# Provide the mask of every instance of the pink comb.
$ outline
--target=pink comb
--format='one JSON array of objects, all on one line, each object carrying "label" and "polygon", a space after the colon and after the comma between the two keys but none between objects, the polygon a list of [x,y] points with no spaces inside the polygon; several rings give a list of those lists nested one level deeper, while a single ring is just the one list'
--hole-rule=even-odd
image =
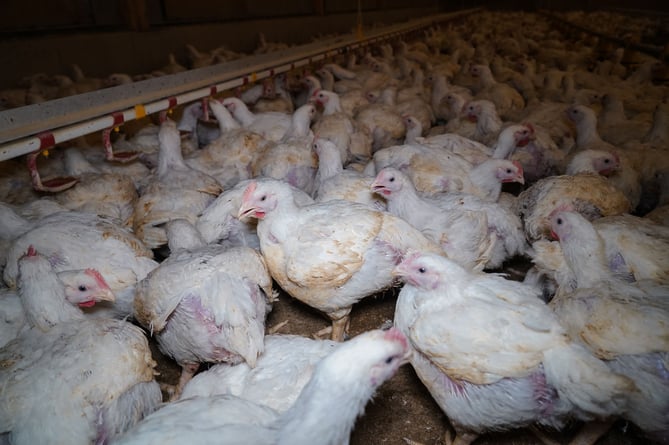
[{"label": "pink comb", "polygon": [[390,341],[397,342],[401,344],[404,349],[408,349],[408,342],[405,336],[399,329],[393,327],[384,332],[384,338]]},{"label": "pink comb", "polygon": [[560,204],[550,213],[549,218],[551,218],[558,213],[563,212],[574,212],[575,210],[572,204],[567,202],[568,203],[562,203]]},{"label": "pink comb", "polygon": [[26,255],[30,257],[37,256],[37,253],[33,245],[30,245],[27,250]]},{"label": "pink comb", "polygon": [[247,201],[255,191],[257,187],[257,182],[253,180],[247,187],[243,194],[242,201]]},{"label": "pink comb", "polygon": [[323,90],[319,89],[317,89],[312,93],[312,97],[318,96],[316,95],[322,91]]},{"label": "pink comb", "polygon": [[519,174],[523,175],[524,173],[523,167],[522,166],[519,161],[515,160],[513,160],[512,163],[519,171]]},{"label": "pink comb", "polygon": [[96,269],[88,268],[89,269],[85,269],[85,274],[86,274],[94,278],[99,287],[103,289],[110,289],[109,285],[107,283],[101,274]]}]

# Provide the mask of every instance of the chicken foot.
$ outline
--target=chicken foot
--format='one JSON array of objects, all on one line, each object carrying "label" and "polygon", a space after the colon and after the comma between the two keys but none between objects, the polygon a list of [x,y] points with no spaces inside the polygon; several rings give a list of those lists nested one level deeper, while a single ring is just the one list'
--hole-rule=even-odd
[{"label": "chicken foot", "polygon": [[199,363],[187,363],[181,365],[182,370],[177,385],[171,386],[164,388],[169,395],[169,402],[172,402],[178,400],[185,386],[192,378],[199,369]]}]

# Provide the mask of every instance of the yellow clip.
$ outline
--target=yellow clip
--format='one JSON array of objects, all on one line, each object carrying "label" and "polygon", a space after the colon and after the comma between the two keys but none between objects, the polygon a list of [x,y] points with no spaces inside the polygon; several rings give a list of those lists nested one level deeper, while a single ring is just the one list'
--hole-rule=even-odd
[{"label": "yellow clip", "polygon": [[118,132],[120,131],[120,127],[116,126],[118,127],[114,127],[114,132]]},{"label": "yellow clip", "polygon": [[256,82],[257,78],[257,76],[255,72],[251,74],[251,79],[250,79],[252,83]]},{"label": "yellow clip", "polygon": [[173,113],[173,109],[168,109],[167,112],[168,115],[172,115]]},{"label": "yellow clip", "polygon": [[41,152],[44,157],[48,157],[49,155],[49,151],[50,150],[46,149]]},{"label": "yellow clip", "polygon": [[146,116],[146,111],[144,105],[140,104],[134,106],[134,110],[136,115],[136,119],[138,119],[142,118]]}]

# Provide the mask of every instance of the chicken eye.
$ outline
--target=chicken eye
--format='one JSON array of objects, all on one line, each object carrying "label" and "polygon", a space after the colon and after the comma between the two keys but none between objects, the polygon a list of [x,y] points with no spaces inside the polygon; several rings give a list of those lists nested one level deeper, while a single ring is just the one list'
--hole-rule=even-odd
[{"label": "chicken eye", "polygon": [[425,267],[421,267],[418,269],[419,273],[424,274],[426,272],[426,268]]},{"label": "chicken eye", "polygon": [[263,195],[260,199],[260,201],[265,201],[266,199],[266,195]]},{"label": "chicken eye", "polygon": [[557,218],[556,222],[558,225],[562,225],[563,221],[562,218]]},{"label": "chicken eye", "polygon": [[605,159],[604,162],[605,163],[607,164],[611,162],[610,161],[609,159]]},{"label": "chicken eye", "polygon": [[395,177],[391,177],[390,179],[389,177],[389,182],[394,182],[395,181]]},{"label": "chicken eye", "polygon": [[79,291],[84,292],[88,289],[87,288],[85,285],[79,285],[78,288]]},{"label": "chicken eye", "polygon": [[393,356],[386,358],[385,363],[387,364],[391,364],[395,359],[395,357]]},{"label": "chicken eye", "polygon": [[512,173],[511,169],[506,169],[506,172],[507,174],[511,174]]}]

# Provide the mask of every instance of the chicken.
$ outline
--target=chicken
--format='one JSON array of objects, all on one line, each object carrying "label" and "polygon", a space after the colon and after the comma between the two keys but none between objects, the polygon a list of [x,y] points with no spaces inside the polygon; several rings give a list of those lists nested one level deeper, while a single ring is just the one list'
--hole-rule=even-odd
[{"label": "chicken", "polygon": [[268,177],[285,181],[309,194],[313,194],[317,169],[317,162],[311,148],[314,137],[310,129],[310,123],[315,115],[315,107],[311,104],[306,104],[296,110],[292,117],[292,123],[282,140],[274,145],[269,145],[257,160],[253,168],[254,177]]},{"label": "chicken", "polygon": [[479,270],[485,267],[489,269],[500,267],[505,260],[517,255],[523,255],[527,249],[520,219],[497,203],[491,202],[463,193],[451,193],[429,196],[422,196],[418,193],[408,177],[399,171],[392,168],[387,168],[380,171],[372,185],[372,189],[386,198],[389,212],[406,220],[443,248],[448,257],[466,267]]},{"label": "chicken", "polygon": [[646,142],[658,147],[668,147],[669,145],[669,125],[669,99],[666,98],[658,104],[655,109],[653,115],[653,122],[652,126],[642,139],[642,142]]},{"label": "chicken", "polygon": [[235,97],[227,97],[221,102],[239,123],[245,128],[261,135],[271,141],[279,142],[287,132],[291,125],[291,115],[279,112],[255,113],[251,112],[245,104],[239,99]]},{"label": "chicken", "polygon": [[195,376],[185,387],[181,397],[183,399],[195,396],[209,397],[220,394],[229,394],[267,406],[279,412],[284,412],[293,404],[311,377],[318,362],[336,349],[339,343],[329,340],[312,339],[295,335],[267,335],[264,341],[264,350],[253,369],[245,362],[234,365],[226,363],[217,364]]},{"label": "chicken", "polygon": [[613,93],[608,93],[603,96],[602,101],[602,110],[597,119],[597,123],[598,131],[603,140],[615,145],[619,146],[631,141],[640,141],[647,134],[650,129],[650,120],[638,115],[633,119],[628,119],[625,113],[623,101]]},{"label": "chicken", "polygon": [[[34,326],[0,349],[0,360],[4,365],[0,371],[0,439],[15,444],[54,443],[89,444],[94,442],[103,443],[123,432],[157,407],[162,398],[158,384],[154,381],[154,362],[144,333],[138,328],[124,321],[107,319],[86,320],[81,311],[65,301],[64,289],[46,257],[30,252],[20,260],[19,291],[25,307],[28,320]],[[50,402],[44,403],[45,396]]]},{"label": "chicken", "polygon": [[78,182],[73,187],[55,195],[54,199],[67,209],[81,211],[109,217],[118,220],[120,224],[131,227],[133,222],[134,214],[134,207],[138,199],[138,194],[134,183],[130,177],[114,173],[103,173],[88,162],[78,148],[68,148],[65,152],[65,170],[67,174],[78,178]]},{"label": "chicken", "polygon": [[441,199],[421,197],[417,192],[408,177],[396,169],[389,167],[380,171],[371,185],[372,190],[385,197],[388,202],[388,212],[405,220],[420,231],[429,239],[440,245],[448,257],[467,268],[481,270],[490,259],[491,253],[497,241],[496,235],[488,231],[488,220],[485,212],[462,208],[462,197],[455,194],[445,194]]},{"label": "chicken", "polygon": [[413,352],[410,361],[419,377],[455,428],[456,436],[453,441],[447,434],[446,443],[469,444],[486,431],[509,429],[534,424],[559,428],[571,417],[585,420],[615,416],[625,409],[626,395],[635,390],[634,384],[627,378],[611,371],[585,348],[570,340],[554,313],[540,300],[534,288],[495,275],[468,271],[447,258],[420,252],[408,256],[392,273],[406,282],[398,297],[395,314],[395,326],[408,336]]},{"label": "chicken", "polygon": [[337,200],[300,206],[294,200],[289,185],[278,181],[252,182],[245,190],[238,217],[253,217],[259,219],[257,228],[261,251],[273,278],[289,295],[325,313],[332,321],[332,339],[341,341],[346,331],[352,305],[361,299],[391,286],[393,282],[390,271],[409,248],[421,248],[440,253],[440,248],[403,220],[360,204]]},{"label": "chicken", "polygon": [[292,444],[301,445],[312,444],[335,445],[347,443],[356,418],[362,413],[366,404],[379,386],[393,375],[406,359],[408,348],[406,338],[394,328],[387,331],[376,330],[364,333],[340,345],[330,354],[318,363],[311,378],[293,405],[286,411],[280,414],[270,408],[228,395],[189,398],[168,405],[147,418],[114,443],[119,445],[142,444],[170,444],[193,440],[199,443],[218,443],[227,444],[252,443],[257,445],[268,444]]},{"label": "chicken", "polygon": [[196,147],[206,146],[220,137],[221,133],[221,123],[219,120],[219,125],[215,127],[210,125],[203,121],[204,115],[203,101],[196,101],[184,107],[181,117],[177,125],[178,130],[186,135]]},{"label": "chicken", "polygon": [[[161,351],[174,359],[182,368],[181,377],[172,397],[177,399],[186,382],[193,376],[202,362],[224,362],[238,363],[245,360],[252,368],[263,349],[263,341],[266,315],[273,297],[271,280],[264,261],[258,252],[249,247],[234,247],[227,250],[218,246],[193,246],[189,249],[176,250],[136,286],[133,316],[155,336]],[[183,232],[173,232],[175,239],[184,238]],[[193,227],[187,223],[180,228],[193,231]]]},{"label": "chicken", "polygon": [[580,174],[576,175],[567,175],[553,176],[539,180],[521,193],[518,198],[517,208],[522,219],[527,240],[533,242],[541,238],[549,238],[550,228],[548,217],[555,208],[563,204],[569,203],[580,213],[591,219],[611,215],[615,215],[628,212],[630,208],[629,200],[602,176],[591,174]]},{"label": "chicken", "polygon": [[326,139],[319,138],[314,141],[313,147],[318,156],[319,165],[316,177],[316,188],[314,197],[317,202],[324,202],[339,199],[365,204],[377,210],[386,210],[386,200],[370,191],[370,186],[375,178],[353,170],[345,170],[342,165],[339,151],[334,143]]},{"label": "chicken", "polygon": [[[90,308],[101,302],[113,302],[115,297],[112,291],[99,273],[93,269],[63,271],[56,274],[61,284],[56,283],[64,288],[64,297],[70,305],[77,306],[83,310]],[[30,326],[26,320],[26,316],[19,293],[15,290],[3,289],[0,293],[0,348],[13,339]],[[46,306],[39,304],[35,309],[40,312],[49,312],[52,302],[46,302]]]},{"label": "chicken", "polygon": [[392,106],[381,103],[370,103],[370,104],[359,108],[355,116],[356,123],[370,135],[372,136],[372,152],[391,146],[403,140],[406,131],[400,113]]},{"label": "chicken", "polygon": [[350,159],[362,161],[366,161],[371,157],[372,151],[372,139],[369,132],[359,127],[348,115],[344,114],[340,102],[339,96],[334,92],[323,90],[318,90],[313,93],[312,98],[323,106],[323,116],[315,122],[313,129],[318,137],[331,140],[337,147],[341,153],[342,163],[344,164]]},{"label": "chicken", "polygon": [[190,167],[208,174],[217,180],[225,190],[243,179],[251,179],[252,169],[257,157],[265,148],[267,141],[258,134],[242,128],[234,119],[223,105],[218,100],[210,100],[209,107],[219,123],[220,131],[220,136],[201,149],[185,158],[185,163]]},{"label": "chicken", "polygon": [[551,301],[551,305],[572,338],[582,341],[595,355],[606,360],[611,369],[632,379],[639,390],[629,394],[629,406],[623,415],[641,428],[650,438],[662,443],[669,439],[669,385],[666,378],[667,368],[666,360],[669,356],[669,286],[652,286],[653,291],[649,292],[642,287],[627,283],[614,277],[609,270],[601,237],[588,221],[576,212],[557,210],[551,217],[551,226],[559,240],[567,263],[575,277],[576,287],[575,291],[563,290]]},{"label": "chicken", "polygon": [[[502,121],[499,117],[496,110],[495,104],[491,101],[482,99],[483,100],[474,100],[464,104],[462,110],[468,120],[476,124],[474,132],[470,138],[488,146],[493,145],[498,138],[499,133],[502,128]],[[468,136],[465,132],[464,136]]]},{"label": "chicken", "polygon": [[206,207],[222,192],[222,188],[216,179],[190,167],[184,162],[180,147],[180,140],[179,133],[174,122],[167,120],[161,124],[159,135],[160,146],[159,159],[159,165],[152,175],[144,189],[140,190],[140,199],[136,202],[135,210],[134,231],[138,238],[148,247],[153,249],[167,244],[167,239],[163,225],[173,219],[184,218],[193,223]]},{"label": "chicken", "polygon": [[42,218],[32,228],[13,240],[7,254],[7,262],[3,277],[6,284],[12,288],[17,286],[18,260],[31,245],[44,256],[48,257],[57,272],[90,268],[97,269],[116,296],[116,300],[113,305],[96,305],[90,312],[104,312],[98,315],[123,318],[131,313],[135,284],[146,276],[158,263],[153,260],[153,254],[128,230],[106,219],[90,214],[74,212],[60,212]]},{"label": "chicken", "polygon": [[525,102],[520,93],[507,84],[496,81],[488,65],[476,64],[470,67],[470,74],[479,81],[480,90],[475,94],[474,99],[487,99],[494,103],[500,115],[504,118],[507,113],[517,110],[522,110],[525,106]]},{"label": "chicken", "polygon": [[[256,231],[256,220],[239,220],[238,211],[241,205],[243,193],[252,180],[246,180],[238,183],[235,187],[224,192],[215,199],[204,211],[196,223],[196,228],[206,243],[218,243],[228,246],[242,245],[259,249],[260,245]],[[298,188],[292,187],[294,197],[299,206],[315,202],[310,196]],[[272,179],[258,178],[254,181],[261,182]]]},{"label": "chicken", "polygon": [[609,181],[617,188],[623,192],[630,202],[632,211],[637,208],[641,197],[641,182],[637,171],[627,153],[602,140],[597,131],[597,118],[594,111],[589,107],[581,105],[573,105],[567,109],[567,113],[570,120],[574,122],[577,128],[577,136],[576,145],[578,149],[582,150],[589,149],[610,151],[614,153],[618,156],[620,164],[620,168],[615,172],[608,176]]}]

